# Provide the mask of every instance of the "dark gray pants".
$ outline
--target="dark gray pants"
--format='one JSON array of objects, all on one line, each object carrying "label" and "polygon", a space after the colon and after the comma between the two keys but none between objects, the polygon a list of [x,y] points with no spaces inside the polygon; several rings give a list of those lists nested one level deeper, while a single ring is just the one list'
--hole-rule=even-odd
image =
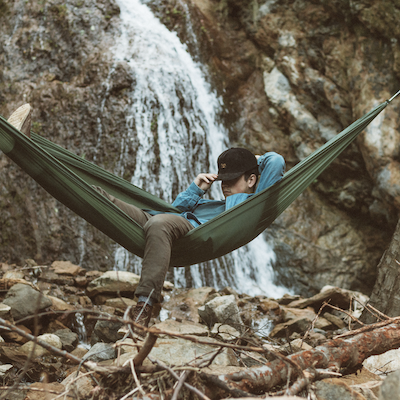
[{"label": "dark gray pants", "polygon": [[143,258],[141,275],[139,284],[135,292],[135,296],[149,296],[153,289],[151,297],[154,302],[160,301],[160,296],[167,271],[169,267],[173,241],[181,237],[194,228],[186,218],[173,214],[158,214],[153,216],[135,206],[126,203],[109,194],[103,189],[99,187],[94,187],[140,225],[144,230],[146,241]]}]

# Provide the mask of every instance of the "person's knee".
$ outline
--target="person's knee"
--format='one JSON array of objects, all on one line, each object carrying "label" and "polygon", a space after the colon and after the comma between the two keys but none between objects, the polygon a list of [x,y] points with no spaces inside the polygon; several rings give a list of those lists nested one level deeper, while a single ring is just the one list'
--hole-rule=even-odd
[{"label": "person's knee", "polygon": [[189,230],[193,228],[191,224],[184,218],[178,215],[170,214],[157,214],[148,220],[144,226],[144,230],[146,237],[152,235],[160,237],[166,235],[172,239],[176,239],[186,234]]},{"label": "person's knee", "polygon": [[152,231],[164,231],[166,228],[168,223],[168,219],[167,219],[165,214],[157,214],[152,217],[148,220],[144,226],[144,229],[145,233]]}]

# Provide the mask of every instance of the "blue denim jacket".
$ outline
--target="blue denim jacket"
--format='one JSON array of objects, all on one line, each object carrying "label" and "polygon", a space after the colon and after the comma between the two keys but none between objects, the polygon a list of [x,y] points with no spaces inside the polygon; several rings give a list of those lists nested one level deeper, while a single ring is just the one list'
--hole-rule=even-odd
[{"label": "blue denim jacket", "polygon": [[[188,219],[191,224],[195,227],[205,222],[218,215],[224,211],[244,201],[254,194],[240,193],[231,195],[223,200],[211,200],[202,198],[205,193],[193,181],[186,191],[180,193],[172,204],[182,211],[182,216]],[[260,178],[255,193],[259,192],[275,183],[281,179],[285,171],[285,162],[282,156],[274,152],[268,152],[258,158]]]}]

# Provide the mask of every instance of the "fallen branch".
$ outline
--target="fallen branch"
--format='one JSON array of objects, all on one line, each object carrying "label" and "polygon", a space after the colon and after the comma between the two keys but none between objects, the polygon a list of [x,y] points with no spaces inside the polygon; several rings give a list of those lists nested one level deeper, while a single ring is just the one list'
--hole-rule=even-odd
[{"label": "fallen branch", "polygon": [[158,336],[154,335],[153,333],[149,332],[146,337],[145,341],[142,347],[138,353],[133,360],[133,362],[135,366],[135,368],[137,368],[142,365],[143,362],[148,355],[151,351],[153,347],[157,340]]},{"label": "fallen branch", "polygon": [[[287,357],[304,371],[313,368],[317,368],[335,371],[350,369],[360,366],[365,359],[373,355],[381,354],[389,350],[400,347],[400,318],[393,318],[390,325],[387,321],[369,326],[369,331],[360,333],[346,339],[338,338],[329,341],[313,349],[300,352]],[[218,376],[221,385],[216,382],[214,377],[202,375],[209,381],[222,388],[228,386],[232,392],[233,389],[255,394],[266,392],[278,385],[282,385],[286,382],[290,369],[285,361],[281,359],[277,359],[261,367],[235,373]],[[299,374],[291,368],[292,378],[297,378]],[[310,379],[315,379],[317,375],[311,374]],[[366,330],[366,326],[358,331]]]},{"label": "fallen branch", "polygon": [[[201,399],[204,400],[211,400],[206,395],[199,390],[193,386],[183,381],[183,385],[189,390]],[[175,372],[174,370],[170,368],[159,360],[154,360],[149,357],[150,361],[151,361],[155,363],[167,371],[179,382],[180,378]]]}]

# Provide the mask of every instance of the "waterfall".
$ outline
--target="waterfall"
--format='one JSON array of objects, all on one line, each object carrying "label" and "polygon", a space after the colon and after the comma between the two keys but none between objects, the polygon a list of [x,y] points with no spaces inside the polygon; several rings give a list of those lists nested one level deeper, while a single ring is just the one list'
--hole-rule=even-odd
[{"label": "waterfall", "polygon": [[[126,111],[126,132],[121,144],[121,150],[117,173],[122,175],[129,156],[135,155],[135,170],[132,183],[171,203],[178,193],[186,188],[200,172],[216,172],[216,161],[219,154],[229,146],[228,133],[217,117],[223,104],[207,82],[199,64],[195,62],[176,34],[168,30],[152,13],[149,8],[138,0],[116,0],[121,10],[121,20],[120,33],[112,50],[114,63],[123,62],[128,64],[135,83],[130,95],[130,103]],[[188,268],[174,268],[171,272],[174,283],[182,287],[192,286],[197,287],[206,285],[218,288],[230,286],[240,292],[278,296],[288,291],[272,284],[273,274],[271,265],[274,255],[271,246],[261,236],[250,244],[222,258]],[[139,273],[142,260],[118,246],[115,252],[115,268],[119,270],[132,270]],[[214,184],[209,197],[218,199],[222,197],[219,184]]]}]

